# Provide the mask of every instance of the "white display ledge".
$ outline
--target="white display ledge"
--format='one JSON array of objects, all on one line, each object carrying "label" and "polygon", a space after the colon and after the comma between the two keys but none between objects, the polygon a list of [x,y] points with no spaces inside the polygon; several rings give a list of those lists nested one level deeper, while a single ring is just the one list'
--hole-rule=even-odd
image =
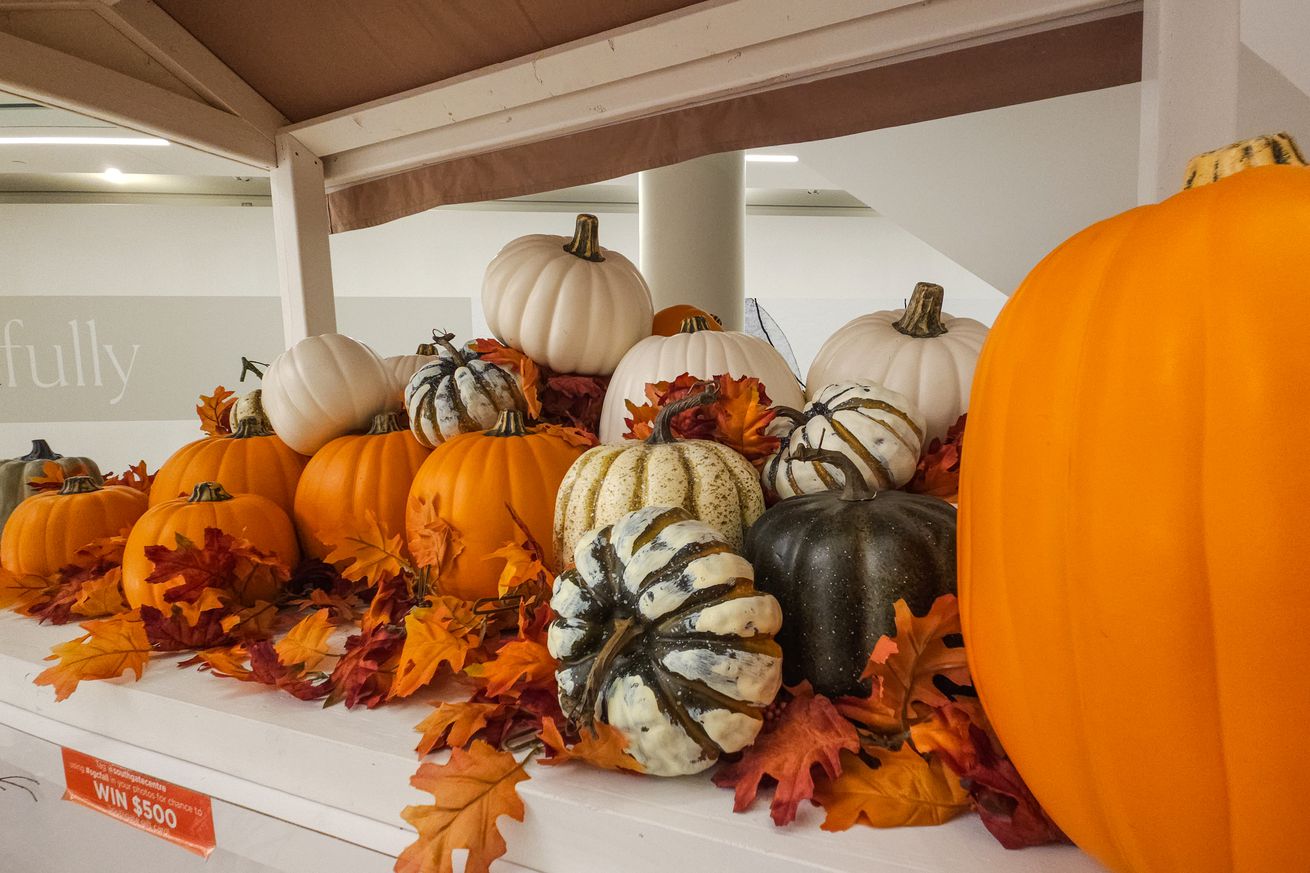
[{"label": "white display ledge", "polygon": [[[426,702],[414,700],[370,711],[320,707],[263,687],[174,668],[183,655],[155,658],[139,683],[121,680],[83,683],[70,699],[56,704],[51,688],[32,685],[51,646],[77,636],[77,625],[51,627],[7,612],[0,615],[0,725],[85,752],[207,794],[221,801],[386,855],[397,855],[414,837],[398,814],[407,804],[431,802],[431,797],[408,787],[417,765],[414,726],[431,710]],[[1101,873],[1102,868],[1073,846],[1043,847],[1014,852],[1003,849],[972,815],[940,827],[879,830],[859,826],[835,835],[818,830],[823,811],[806,803],[792,827],[775,829],[768,817],[766,796],[748,814],[732,814],[732,794],[711,785],[706,776],[660,779],[605,772],[580,765],[529,766],[530,780],[517,786],[528,810],[523,824],[500,819],[510,851],[496,869],[508,872],[522,868],[550,873],[626,873],[747,869],[763,873],[802,871],[912,871],[916,873]]]}]

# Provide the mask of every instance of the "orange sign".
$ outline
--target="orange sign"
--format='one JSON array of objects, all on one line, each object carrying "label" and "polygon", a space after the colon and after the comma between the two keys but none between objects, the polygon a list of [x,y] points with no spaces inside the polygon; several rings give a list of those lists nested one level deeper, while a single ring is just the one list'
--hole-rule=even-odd
[{"label": "orange sign", "polygon": [[66,785],[65,799],[95,810],[158,836],[206,858],[216,846],[211,801],[207,796],[67,748],[62,748]]}]

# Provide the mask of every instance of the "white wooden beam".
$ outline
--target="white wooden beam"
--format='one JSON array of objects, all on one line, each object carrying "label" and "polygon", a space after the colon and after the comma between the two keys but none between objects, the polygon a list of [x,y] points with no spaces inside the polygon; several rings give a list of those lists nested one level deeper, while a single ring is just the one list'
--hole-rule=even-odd
[{"label": "white wooden beam", "polygon": [[289,122],[284,116],[152,0],[101,0],[98,11],[110,24],[209,102],[247,121],[270,137]]},{"label": "white wooden beam", "polygon": [[27,98],[162,137],[250,165],[269,168],[276,163],[274,145],[269,136],[242,119],[221,110],[76,57],[0,31],[0,88]]},{"label": "white wooden beam", "polygon": [[1190,157],[1232,143],[1242,135],[1238,128],[1241,0],[1146,0],[1144,11],[1142,101],[1140,133],[1139,202],[1152,203],[1179,191],[1185,170]]},{"label": "white wooden beam", "polygon": [[335,332],[336,322],[329,242],[329,223],[322,165],[320,160],[293,136],[284,134],[277,137],[277,165],[271,173],[271,191],[285,342],[288,348],[296,342],[309,336]]},{"label": "white wooden beam", "polygon": [[949,0],[926,3],[903,0],[839,0],[807,5],[802,15],[787,0],[713,0],[636,24],[287,128],[323,157],[330,189],[433,162],[513,146],[748,93],[915,58],[1141,8],[1134,0]]}]

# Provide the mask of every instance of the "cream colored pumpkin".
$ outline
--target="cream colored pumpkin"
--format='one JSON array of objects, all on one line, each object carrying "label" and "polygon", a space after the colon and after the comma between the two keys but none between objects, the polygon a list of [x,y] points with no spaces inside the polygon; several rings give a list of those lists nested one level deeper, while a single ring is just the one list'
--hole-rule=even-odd
[{"label": "cream colored pumpkin", "polygon": [[768,342],[741,332],[710,330],[703,318],[691,318],[684,321],[681,331],[673,336],[652,336],[641,341],[624,356],[610,381],[602,408],[599,438],[606,443],[621,443],[627,430],[627,400],[639,405],[647,402],[645,384],[672,380],[685,372],[704,380],[725,373],[735,378],[752,376],[761,380],[773,404],[797,408],[804,404],[804,395],[800,385],[785,360]]},{"label": "cream colored pumpkin", "polygon": [[680,506],[718,531],[734,549],[742,549],[746,529],[765,509],[757,471],[744,457],[728,447],[706,440],[676,440],[669,429],[673,417],[694,405],[712,401],[718,394],[712,389],[666,406],[656,418],[652,435],[645,443],[596,446],[584,453],[567,472],[557,495],[555,514],[555,555],[570,555],[581,538],[591,529],[615,522],[626,513],[651,505]]},{"label": "cream colored pumpkin", "polygon": [[398,406],[400,400],[393,391],[393,384],[379,356],[364,344],[341,334],[325,334],[304,339],[275,359],[262,377],[262,403],[267,416],[278,436],[295,451],[309,456],[335,437],[366,430],[376,414]]},{"label": "cream colored pumpkin", "polygon": [[578,215],[575,236],[535,235],[523,236],[507,244],[486,269],[482,289],[482,305],[486,323],[499,340],[556,372],[609,376],[631,346],[651,334],[653,311],[649,290],[637,267],[621,254],[599,247],[596,216]]},{"label": "cream colored pumpkin", "polygon": [[827,386],[794,418],[794,426],[784,439],[778,452],[767,459],[760,474],[764,489],[780,498],[816,493],[839,488],[845,483],[842,471],[830,463],[797,460],[792,456],[803,447],[828,449],[842,453],[857,466],[866,484],[876,490],[897,488],[909,481],[916,470],[921,451],[925,424],[922,415],[906,397],[874,383],[850,381]]},{"label": "cream colored pumpkin", "polygon": [[906,396],[921,411],[926,423],[925,443],[944,436],[951,425],[967,410],[974,368],[989,328],[974,319],[953,317],[942,312],[944,292],[940,284],[918,283],[905,310],[879,311],[854,319],[834,333],[822,346],[809,370],[806,389],[811,397],[830,384],[852,380],[871,381]]},{"label": "cream colored pumpkin", "polygon": [[410,380],[419,369],[425,365],[439,360],[440,356],[434,343],[425,343],[418,345],[415,354],[390,356],[381,359],[392,382],[393,394],[402,396]]}]

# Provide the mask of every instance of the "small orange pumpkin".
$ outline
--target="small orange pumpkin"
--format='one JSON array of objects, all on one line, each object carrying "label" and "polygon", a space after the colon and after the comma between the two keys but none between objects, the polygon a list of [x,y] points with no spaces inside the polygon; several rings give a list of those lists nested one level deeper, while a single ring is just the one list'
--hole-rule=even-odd
[{"label": "small orange pumpkin", "polygon": [[20,503],[9,518],[0,540],[0,566],[14,573],[49,576],[72,562],[76,550],[98,539],[119,535],[131,529],[147,508],[146,495],[133,488],[122,486],[100,486],[91,476],[74,476],[65,480],[61,489],[36,495]]},{"label": "small orange pumpkin", "polygon": [[243,398],[235,411],[239,416],[230,435],[200,439],[177,450],[160,468],[150,491],[150,506],[191,493],[198,483],[218,480],[237,493],[252,493],[267,497],[290,514],[299,478],[309,459],[290,448],[275,434],[263,410],[258,389]]},{"label": "small orange pumpkin", "polygon": [[552,529],[556,494],[567,471],[584,450],[557,435],[526,427],[521,412],[503,410],[495,427],[487,431],[461,434],[438,446],[419,469],[410,492],[406,524],[415,526],[414,497],[434,505],[438,515],[460,533],[464,548],[440,578],[441,592],[468,599],[496,596],[502,562],[487,558],[494,551],[522,537],[504,505],[511,505],[546,552],[547,564],[554,565]]},{"label": "small orange pumpkin", "polygon": [[318,450],[306,466],[295,494],[294,520],[305,555],[323,559],[331,550],[330,539],[339,531],[365,523],[368,512],[373,512],[384,531],[391,535],[403,533],[405,529],[405,504],[415,475],[431,451],[420,444],[396,413],[382,413],[374,417],[370,430],[366,434],[337,437]]},{"label": "small orange pumpkin", "polygon": [[704,329],[712,331],[723,331],[721,323],[717,317],[697,307],[687,304],[677,304],[662,309],[654,315],[652,334],[658,336],[673,336],[679,333],[685,320],[691,318],[704,318],[706,322]]},{"label": "small orange pumpkin", "polygon": [[[291,519],[275,502],[256,494],[231,495],[218,482],[204,482],[196,485],[190,497],[175,498],[152,506],[137,522],[127,539],[123,564],[123,586],[127,601],[134,609],[147,604],[167,613],[171,605],[163,600],[164,591],[176,586],[171,582],[147,583],[155,565],[145,555],[146,547],[156,545],[176,548],[176,534],[180,534],[199,546],[204,544],[204,533],[207,528],[216,528],[232,536],[244,539],[261,551],[274,553],[292,569],[299,562],[300,552]],[[276,587],[258,583],[236,593],[243,604],[252,606],[257,600],[272,601],[280,595]]]}]

